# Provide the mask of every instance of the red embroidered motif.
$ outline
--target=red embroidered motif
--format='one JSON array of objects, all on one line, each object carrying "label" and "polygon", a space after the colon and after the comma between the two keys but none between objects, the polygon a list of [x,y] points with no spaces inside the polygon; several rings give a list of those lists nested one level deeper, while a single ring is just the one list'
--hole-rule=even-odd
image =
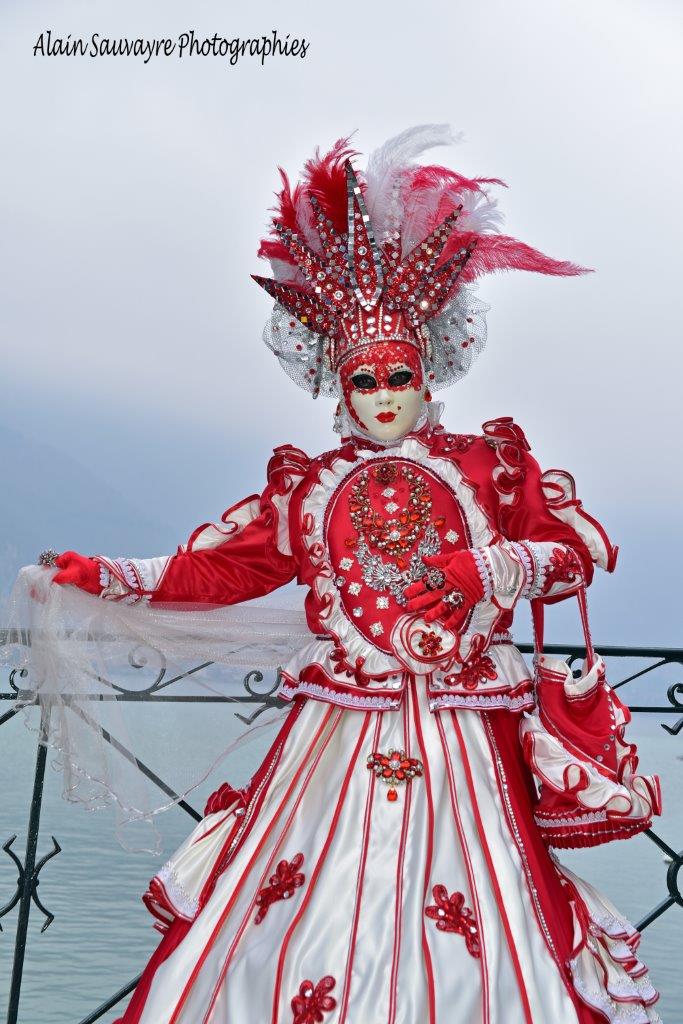
[{"label": "red embroidered motif", "polygon": [[418,646],[425,657],[431,657],[437,655],[442,649],[443,645],[441,637],[434,631],[426,631],[422,633],[418,642]]},{"label": "red embroidered motif", "polygon": [[498,678],[495,664],[489,656],[485,655],[469,665],[465,665],[459,673],[444,676],[444,684],[451,686],[462,686],[468,690],[475,690],[484,680],[494,680]]},{"label": "red embroidered motif", "polygon": [[294,894],[294,890],[302,886],[305,880],[304,874],[299,871],[304,859],[303,854],[299,853],[290,862],[283,860],[278,863],[275,873],[270,877],[268,885],[259,891],[255,901],[259,909],[254,922],[257,926],[264,920],[271,905],[280,900],[289,898]]},{"label": "red embroidered motif", "polygon": [[580,583],[583,579],[582,568],[578,557],[573,549],[564,547],[555,547],[552,552],[546,572],[544,591],[548,591],[557,582],[571,583]]},{"label": "red embroidered motif", "polygon": [[335,999],[328,994],[334,987],[336,983],[334,977],[327,975],[315,987],[312,981],[306,979],[302,982],[298,993],[292,1000],[293,1019],[292,1024],[320,1024],[324,1019],[324,1014],[334,1009],[337,1004]]},{"label": "red embroidered motif", "polygon": [[436,452],[446,454],[455,451],[462,453],[467,452],[476,439],[475,435],[456,434],[446,433],[437,433],[435,430],[435,437],[434,448]]},{"label": "red embroidered motif", "polygon": [[368,757],[367,764],[368,769],[374,772],[377,778],[391,787],[388,791],[387,798],[391,803],[397,799],[397,792],[394,787],[399,784],[406,784],[414,778],[422,775],[423,769],[422,763],[416,759],[407,757],[404,751],[398,751],[391,749],[388,754],[383,754],[379,751],[375,751]]},{"label": "red embroidered motif", "polygon": [[481,948],[478,929],[472,910],[464,906],[464,895],[459,892],[455,892],[449,897],[446,887],[442,885],[436,885],[431,892],[436,904],[429,906],[425,909],[426,916],[435,920],[437,929],[444,931],[460,934],[464,936],[468,952],[475,958],[479,958],[481,954]]}]

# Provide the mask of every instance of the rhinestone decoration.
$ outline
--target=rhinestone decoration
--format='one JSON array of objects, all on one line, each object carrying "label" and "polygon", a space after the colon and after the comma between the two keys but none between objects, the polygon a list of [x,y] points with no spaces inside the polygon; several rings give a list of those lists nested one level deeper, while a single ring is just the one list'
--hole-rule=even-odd
[{"label": "rhinestone decoration", "polygon": [[53,549],[46,549],[40,553],[37,564],[50,567],[54,567],[56,564],[56,560],[59,556],[59,553]]},{"label": "rhinestone decoration", "polygon": [[446,581],[446,577],[444,572],[437,568],[431,568],[424,574],[423,581],[426,590],[431,591],[443,589]]},{"label": "rhinestone decoration", "polygon": [[425,657],[433,657],[441,652],[443,645],[442,639],[435,631],[423,631],[418,642],[418,646]]},{"label": "rhinestone decoration", "polygon": [[383,625],[379,622],[375,622],[370,625],[370,632],[375,636],[381,635],[384,631]]},{"label": "rhinestone decoration", "polygon": [[456,933],[464,936],[467,950],[473,958],[479,958],[481,954],[481,948],[477,924],[472,911],[464,905],[465,898],[461,892],[455,892],[449,896],[446,887],[442,885],[436,885],[431,892],[436,904],[426,907],[425,912],[426,916],[436,921],[436,927],[440,931]]},{"label": "rhinestone decoration", "polygon": [[459,533],[454,530],[449,530],[445,535],[445,540],[452,544],[454,544],[458,541],[459,537]]},{"label": "rhinestone decoration", "polygon": [[374,773],[379,780],[390,786],[386,798],[391,802],[396,801],[398,795],[395,786],[408,784],[413,778],[422,776],[423,766],[419,760],[407,756],[405,751],[392,749],[386,754],[376,750],[367,758],[367,768]]},{"label": "rhinestone decoration", "polygon": [[389,606],[389,598],[385,596],[381,596],[376,599],[376,607],[379,609],[387,609]]},{"label": "rhinestone decoration", "polygon": [[358,618],[362,617],[364,609],[360,606],[353,608],[352,613],[354,617]]},{"label": "rhinestone decoration", "polygon": [[348,592],[353,596],[357,596],[361,591],[363,585],[358,582],[352,582],[348,587]]},{"label": "rhinestone decoration", "polygon": [[292,1024],[318,1024],[323,1021],[325,1015],[335,1009],[338,1002],[329,994],[336,984],[335,978],[330,975],[326,975],[315,985],[308,978],[301,983],[298,993],[291,999],[291,1006],[293,1013]]},{"label": "rhinestone decoration", "polygon": [[347,571],[353,567],[353,559],[347,557],[340,560],[340,569]]},{"label": "rhinestone decoration", "polygon": [[[403,556],[423,533],[430,520],[432,508],[432,498],[428,484],[424,477],[409,467],[400,467],[388,462],[384,462],[360,473],[349,498],[349,507],[351,519],[359,537],[364,539],[370,546],[387,553],[390,557]],[[398,516],[387,520],[372,508],[369,487],[371,478],[378,482],[392,482],[397,479],[408,483],[409,497],[407,504]],[[397,511],[399,506],[394,503],[392,511]]]},{"label": "rhinestone decoration", "polygon": [[278,863],[274,874],[270,878],[267,886],[259,890],[255,900],[258,910],[254,922],[257,926],[264,920],[272,903],[291,898],[295,890],[303,885],[305,881],[305,876],[300,870],[304,860],[303,853],[297,853],[292,861],[282,860]]}]

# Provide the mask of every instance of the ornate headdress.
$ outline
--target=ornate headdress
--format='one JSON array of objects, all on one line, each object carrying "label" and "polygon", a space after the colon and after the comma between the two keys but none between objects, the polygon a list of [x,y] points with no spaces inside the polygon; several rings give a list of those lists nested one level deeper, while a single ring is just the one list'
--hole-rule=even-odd
[{"label": "ornate headdress", "polygon": [[521,269],[556,275],[576,275],[584,270],[573,263],[557,261],[508,236],[496,232],[502,218],[486,187],[505,184],[498,179],[469,178],[438,165],[422,166],[413,161],[424,150],[456,141],[447,126],[427,125],[406,130],[370,156],[365,173],[354,171],[348,139],[340,139],[326,155],[317,154],[306,163],[301,182],[292,190],[285,172],[280,169],[283,187],[279,194],[271,237],[262,241],[257,255],[269,259],[275,279],[253,277],[276,301],[271,319],[265,328],[264,339],[293,380],[314,394],[336,394],[336,372],[345,358],[365,345],[385,341],[407,341],[420,351],[430,389],[448,386],[467,372],[486,342],[485,306],[466,285],[484,273],[502,269]]}]

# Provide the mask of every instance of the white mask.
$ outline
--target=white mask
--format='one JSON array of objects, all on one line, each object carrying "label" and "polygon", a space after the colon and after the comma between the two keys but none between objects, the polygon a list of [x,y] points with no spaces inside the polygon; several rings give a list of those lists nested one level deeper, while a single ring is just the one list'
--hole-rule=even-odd
[{"label": "white mask", "polygon": [[391,442],[412,431],[425,410],[424,392],[424,377],[419,356],[414,349],[401,342],[371,344],[347,366],[343,364],[340,373],[340,385],[347,411],[355,427],[368,436],[382,442]]}]

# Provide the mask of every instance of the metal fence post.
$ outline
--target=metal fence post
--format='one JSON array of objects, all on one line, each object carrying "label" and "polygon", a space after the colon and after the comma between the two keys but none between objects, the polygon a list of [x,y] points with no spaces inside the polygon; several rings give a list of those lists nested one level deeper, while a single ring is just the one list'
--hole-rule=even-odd
[{"label": "metal fence post", "polygon": [[34,874],[39,831],[47,750],[46,744],[50,714],[49,707],[41,706],[41,714],[32,799],[31,803],[23,874],[20,880],[21,890],[16,934],[13,966],[7,1017],[7,1024],[17,1024],[19,1003],[24,965],[30,908],[35,882]]}]

